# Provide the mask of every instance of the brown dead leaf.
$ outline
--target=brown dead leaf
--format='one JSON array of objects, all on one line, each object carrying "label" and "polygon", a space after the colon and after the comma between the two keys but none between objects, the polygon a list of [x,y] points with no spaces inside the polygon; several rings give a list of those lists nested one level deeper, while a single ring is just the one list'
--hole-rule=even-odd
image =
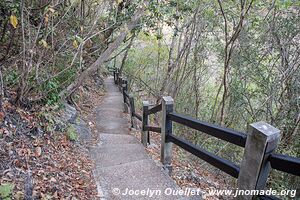
[{"label": "brown dead leaf", "polygon": [[14,194],[14,199],[19,200],[23,200],[24,198],[24,193],[21,191],[19,191]]},{"label": "brown dead leaf", "polygon": [[35,155],[36,157],[40,157],[42,153],[42,148],[40,147],[36,147],[35,150]]},{"label": "brown dead leaf", "polygon": [[4,112],[0,112],[0,122],[4,120],[5,115]]},{"label": "brown dead leaf", "polygon": [[58,181],[53,177],[51,177],[50,182],[56,183]]}]

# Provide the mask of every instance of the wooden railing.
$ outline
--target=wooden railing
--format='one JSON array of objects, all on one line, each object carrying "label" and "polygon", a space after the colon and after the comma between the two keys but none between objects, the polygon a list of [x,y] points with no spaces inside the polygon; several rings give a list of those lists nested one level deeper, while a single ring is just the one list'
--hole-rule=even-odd
[{"label": "wooden railing", "polygon": [[[134,120],[136,119],[142,122],[141,141],[146,148],[150,142],[149,135],[149,131],[161,133],[161,161],[170,174],[172,170],[171,160],[172,162],[172,145],[174,144],[214,166],[233,177],[237,178],[238,188],[241,190],[262,190],[265,188],[268,176],[271,169],[275,169],[296,176],[300,176],[300,158],[293,157],[274,153],[280,138],[280,130],[264,122],[258,122],[250,125],[247,134],[239,132],[226,128],[200,121],[196,119],[174,112],[174,100],[169,96],[162,98],[162,103],[158,105],[150,105],[148,101],[143,101],[143,111],[142,117],[136,113],[133,96],[129,93],[126,79],[121,76],[117,70],[114,73],[114,81],[119,87],[123,94],[124,108],[125,112],[130,112],[132,126],[135,126]],[[176,136],[173,130],[173,122],[180,124],[205,133],[209,135],[244,148],[244,154],[242,162],[239,166],[232,162],[207,151],[200,147],[187,141],[180,137]],[[149,115],[161,112],[161,127],[157,127],[149,126]],[[251,199],[254,197],[250,196],[239,196],[240,199]],[[268,196],[263,199],[277,199],[274,197]]]}]

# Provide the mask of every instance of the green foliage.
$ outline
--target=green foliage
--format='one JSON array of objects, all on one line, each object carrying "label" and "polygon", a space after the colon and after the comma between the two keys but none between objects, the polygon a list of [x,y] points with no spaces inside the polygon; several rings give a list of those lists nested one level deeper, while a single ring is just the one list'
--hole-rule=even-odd
[{"label": "green foliage", "polygon": [[279,1],[275,1],[275,7],[281,9],[287,9],[293,5],[293,2],[298,3],[296,2],[300,3],[298,1],[288,0],[277,0]]},{"label": "green foliage", "polygon": [[[221,1],[227,25],[225,29],[224,17],[217,1],[180,1],[159,2],[151,2],[146,19],[146,26],[138,36],[136,44],[130,51],[124,71],[136,77],[135,83],[143,82],[150,88],[144,87],[148,91],[155,91],[159,96],[170,95],[175,99],[176,107],[176,112],[199,118],[201,120],[220,125],[220,120],[223,90],[224,61],[226,57],[225,46],[225,35],[230,38],[236,29],[241,12],[241,4],[236,1]],[[282,131],[282,138],[277,152],[299,157],[300,148],[299,125],[299,91],[300,69],[298,64],[299,56],[299,36],[300,30],[299,1],[286,0],[278,1],[254,1],[243,23],[243,27],[230,51],[229,71],[226,75],[227,95],[224,96],[225,106],[225,116],[222,125],[245,133],[249,124],[259,121],[265,121],[278,128]],[[204,134],[195,133],[189,129],[175,125],[175,133],[204,148],[236,163],[240,163],[243,153],[243,149],[211,138]],[[269,187],[281,189],[299,185],[299,181],[283,173],[273,172],[270,177]],[[168,75],[169,61],[173,62],[171,73]],[[185,45],[190,37],[192,41],[190,47]],[[167,84],[165,92],[161,93],[163,84]],[[146,94],[141,92],[143,99]],[[174,53],[170,52],[172,46]],[[173,38],[176,43],[171,43]],[[159,39],[161,44],[157,45]],[[163,81],[167,78],[167,83]]]},{"label": "green foliage", "polygon": [[7,84],[8,85],[16,85],[18,82],[17,83],[18,79],[18,75],[16,71],[15,70],[11,70],[10,73],[5,76],[5,80],[4,80]]},{"label": "green foliage", "polygon": [[73,126],[69,126],[67,129],[67,135],[69,140],[73,141],[77,141],[78,139],[78,135],[74,127]]},{"label": "green foliage", "polygon": [[[69,70],[67,70],[63,73],[56,77],[52,79],[51,79],[40,86],[40,90],[42,91],[46,91],[47,92],[47,96],[45,102],[45,103],[49,105],[53,105],[59,103],[60,101],[60,95],[59,97],[60,92],[64,89],[65,85],[66,85],[72,82],[75,72],[74,68]],[[63,71],[63,66],[58,66],[59,70],[61,67]],[[32,80],[33,82],[35,81],[33,80]]]},{"label": "green foliage", "polygon": [[6,184],[1,184],[0,187],[0,195],[1,199],[6,200],[10,200],[11,198],[14,187],[14,184],[8,183]]},{"label": "green foliage", "polygon": [[47,104],[52,105],[53,105],[53,104],[58,102],[59,98],[58,92],[59,84],[57,81],[54,80],[52,81],[47,82],[46,86],[45,87],[46,90],[51,92],[48,93],[47,101]]},{"label": "green foliage", "polygon": [[7,9],[13,13],[17,14],[19,13],[19,9],[20,3],[18,1],[8,0],[2,0],[0,3],[0,7],[4,9],[3,10]]}]

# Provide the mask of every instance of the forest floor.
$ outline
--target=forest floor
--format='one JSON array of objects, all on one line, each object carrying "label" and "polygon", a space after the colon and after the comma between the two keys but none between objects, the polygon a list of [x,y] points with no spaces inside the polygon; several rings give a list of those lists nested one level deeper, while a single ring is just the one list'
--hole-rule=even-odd
[{"label": "forest floor", "polygon": [[[8,98],[3,101],[3,110],[0,114],[0,199],[96,199],[97,191],[92,172],[94,165],[93,161],[89,157],[87,147],[88,143],[83,142],[73,138],[68,135],[68,131],[70,124],[63,119],[64,113],[63,106],[42,106],[36,105],[29,109],[22,109],[11,103],[11,99]],[[87,118],[96,104],[100,104],[104,92],[95,82],[92,78],[79,89],[75,101],[80,117]],[[96,136],[93,136],[90,142],[97,141]],[[88,122],[88,126],[93,126],[92,122]]]}]

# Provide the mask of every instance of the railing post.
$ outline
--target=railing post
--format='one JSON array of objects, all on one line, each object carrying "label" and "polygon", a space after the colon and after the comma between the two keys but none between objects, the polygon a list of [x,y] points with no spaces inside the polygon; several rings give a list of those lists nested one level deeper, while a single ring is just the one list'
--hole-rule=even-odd
[{"label": "railing post", "polygon": [[[267,159],[270,154],[276,149],[279,140],[280,134],[280,130],[264,122],[256,122],[258,123],[251,124],[248,129],[248,134],[242,162],[238,179],[238,190],[263,190],[265,187],[269,172],[270,168],[270,164]],[[250,195],[241,195],[237,197],[242,200],[249,200],[254,197]]]},{"label": "railing post", "polygon": [[117,68],[116,73],[115,85],[116,84],[118,84],[119,78],[119,72]]},{"label": "railing post", "polygon": [[114,84],[116,81],[116,69],[113,70]]},{"label": "railing post", "polygon": [[149,105],[150,105],[148,101],[143,101],[143,106],[142,123],[142,128],[141,141],[144,146],[147,147],[149,141],[148,140],[149,131],[147,129],[146,131],[146,126],[148,126],[149,118],[147,114],[148,108],[149,110]]},{"label": "railing post", "polygon": [[173,98],[169,96],[162,98],[162,114],[161,133],[161,161],[164,166],[165,169],[168,169],[170,175],[172,171],[171,161],[172,159],[172,143],[167,141],[167,136],[170,134],[172,134],[172,129],[173,129],[172,125],[172,121],[168,119],[167,115],[169,114],[167,113],[173,112],[174,102]]},{"label": "railing post", "polygon": [[122,77],[119,77],[118,88],[119,86],[119,90],[121,93],[122,89],[122,81],[123,81]]},{"label": "railing post", "polygon": [[131,122],[131,126],[132,128],[136,128],[136,124],[134,114],[135,114],[135,110],[134,99],[133,95],[130,94],[128,99],[129,99],[130,110]]},{"label": "railing post", "polygon": [[126,96],[125,92],[128,94],[127,80],[125,78],[122,82],[122,90],[123,96],[124,110],[125,113],[128,113],[128,107],[126,103]]},{"label": "railing post", "polygon": [[122,81],[122,84],[125,84],[125,91],[128,91],[128,82],[126,78],[125,77]]}]

